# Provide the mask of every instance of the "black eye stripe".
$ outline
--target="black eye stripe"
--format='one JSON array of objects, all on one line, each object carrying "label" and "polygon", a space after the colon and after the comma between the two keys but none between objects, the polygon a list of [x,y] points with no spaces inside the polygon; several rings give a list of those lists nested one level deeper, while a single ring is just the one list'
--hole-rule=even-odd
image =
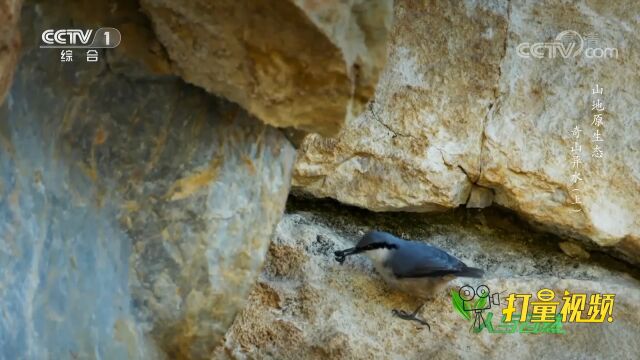
[{"label": "black eye stripe", "polygon": [[385,248],[388,249],[392,249],[397,248],[397,245],[393,244],[383,243],[373,243],[360,248],[360,249],[365,251],[370,250]]}]

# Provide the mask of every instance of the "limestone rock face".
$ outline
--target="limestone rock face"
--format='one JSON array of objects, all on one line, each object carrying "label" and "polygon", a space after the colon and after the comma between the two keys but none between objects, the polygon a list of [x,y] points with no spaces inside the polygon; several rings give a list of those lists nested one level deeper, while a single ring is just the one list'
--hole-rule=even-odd
[{"label": "limestone rock face", "polygon": [[[601,246],[612,246],[630,260],[640,263],[640,112],[640,57],[635,49],[640,48],[640,24],[636,16],[640,10],[640,3],[633,1],[611,3],[604,1],[586,1],[567,7],[555,1],[536,4],[517,0],[511,4],[507,51],[501,65],[500,95],[496,105],[485,126],[480,184],[495,189],[495,203],[514,209],[529,219],[557,232],[591,240]],[[594,47],[617,48],[618,58],[588,58],[584,53],[568,58],[521,58],[516,50],[519,43],[548,41],[567,28],[582,34],[598,33]],[[603,103],[603,125],[593,125],[593,104],[599,97]],[[571,148],[575,148],[582,163],[574,168]],[[604,158],[593,157],[595,144],[604,150]],[[593,96],[592,89],[597,85],[603,89],[603,95]],[[574,185],[571,178],[575,172],[583,179]],[[575,140],[571,132],[577,125],[581,133]],[[604,142],[593,141],[597,129]],[[580,18],[584,21],[577,25],[573,18]],[[575,205],[576,197],[582,204]]]},{"label": "limestone rock face", "polygon": [[2,0],[0,3],[0,104],[1,104],[11,83],[13,72],[17,61],[20,44],[20,33],[18,29],[18,23],[22,1],[20,0]]},{"label": "limestone rock face", "polygon": [[[605,1],[580,1],[569,5],[560,1],[551,0],[543,2],[513,1],[467,1],[463,6],[443,1],[426,2],[396,1],[394,24],[390,36],[390,56],[367,111],[347,124],[336,138],[308,135],[301,144],[294,174],[294,184],[297,190],[318,197],[330,197],[345,203],[377,211],[431,211],[459,207],[485,207],[495,203],[515,210],[525,218],[547,230],[581,239],[605,247],[634,262],[640,261],[640,128],[637,124],[640,101],[640,59],[634,49],[640,47],[638,14],[640,3],[632,1],[617,2],[614,7]],[[567,58],[523,58],[516,53],[519,43],[553,42],[564,29],[582,34],[584,49],[578,55]],[[604,89],[604,125],[600,129],[605,150],[604,159],[593,158],[592,89],[596,83]],[[576,208],[572,182],[572,130],[577,124],[581,129],[581,181],[577,184],[581,204]],[[618,58],[589,58],[584,51],[588,46],[617,49]],[[576,18],[586,19],[578,25]]]},{"label": "limestone rock face", "polygon": [[[608,264],[605,257],[595,255],[588,263],[563,255],[549,236],[522,229],[522,225],[512,223],[508,216],[499,213],[458,211],[452,215],[432,216],[428,221],[408,220],[406,214],[373,214],[352,209],[321,208],[314,204],[291,210],[280,223],[263,272],[251,294],[249,304],[240,314],[226,335],[225,342],[216,352],[217,359],[392,359],[480,359],[546,358],[563,359],[588,358],[635,358],[638,352],[640,281],[617,269],[625,266]],[[392,316],[392,309],[414,310],[422,301],[388,287],[364,256],[351,256],[341,266],[334,260],[333,251],[353,246],[358,239],[358,232],[379,229],[393,232],[404,231],[406,237],[429,242],[486,271],[485,279],[458,279],[427,303],[420,315],[430,323],[431,329]],[[496,330],[509,293],[533,293],[534,299],[539,289],[552,289],[561,307],[563,291],[591,294],[614,293],[613,323],[579,324],[562,324],[563,334],[501,334],[484,332],[476,334],[469,331],[473,321],[466,320],[454,310],[449,293],[466,283],[475,287],[486,284],[492,293],[500,293],[500,304],[483,313],[491,312]]]},{"label": "limestone rock face", "polygon": [[[126,55],[101,51],[102,62],[86,63],[78,51],[74,63],[60,63],[59,52],[40,49],[28,42],[7,100],[0,110],[0,308],[0,358],[101,358],[105,359],[146,358],[208,358],[243,304],[260,270],[271,235],[282,214],[289,187],[295,151],[279,131],[257,121],[235,105],[213,97],[175,78],[154,75],[151,69],[141,78],[144,60],[133,66],[125,66]],[[68,11],[56,12],[43,3],[25,6],[23,24],[23,39],[39,39],[39,26],[94,26],[82,22],[85,17],[71,18]]]},{"label": "limestone rock face", "polygon": [[283,127],[290,126],[327,135],[335,134],[347,118],[360,110],[373,94],[378,75],[386,59],[386,35],[392,19],[392,0],[363,1],[259,0],[192,1],[142,0],[141,4],[152,20],[158,37],[166,48],[177,72],[187,81],[238,103],[268,124]]},{"label": "limestone rock face", "polygon": [[342,202],[378,211],[393,210],[424,211],[440,210],[465,204],[480,173],[480,156],[483,122],[495,98],[506,29],[506,6],[466,8],[449,2],[420,2],[398,1],[395,8],[394,26],[390,35],[390,57],[380,79],[374,99],[364,114],[348,123],[336,139],[326,139],[316,135],[309,135],[302,145],[294,176],[294,185],[318,197],[332,197]]}]

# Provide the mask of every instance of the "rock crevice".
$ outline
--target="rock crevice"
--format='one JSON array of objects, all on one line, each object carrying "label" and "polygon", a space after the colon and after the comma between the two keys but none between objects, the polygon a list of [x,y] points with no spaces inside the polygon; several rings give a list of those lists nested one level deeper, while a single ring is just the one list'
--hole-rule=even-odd
[{"label": "rock crevice", "polygon": [[[389,59],[380,79],[372,103],[378,108],[375,114],[365,113],[348,123],[335,139],[328,141],[316,135],[307,136],[301,146],[294,174],[294,186],[300,191],[377,211],[408,211],[427,212],[466,206],[488,206],[493,203],[509,208],[548,231],[594,242],[636,262],[640,247],[640,217],[637,205],[640,200],[640,167],[637,142],[639,127],[630,125],[636,120],[640,89],[637,68],[640,61],[632,49],[640,46],[637,37],[628,36],[628,28],[638,24],[630,15],[639,11],[637,2],[625,1],[608,8],[605,1],[580,1],[567,5],[560,1],[537,3],[515,0],[466,2],[464,8],[444,1],[433,1],[428,7],[409,1],[396,1],[394,10],[395,19],[390,38]],[[584,52],[567,58],[522,56],[517,50],[519,44],[552,41],[566,29],[582,34],[578,41],[595,32],[599,34],[599,46],[618,49],[617,58],[591,58]],[[603,130],[607,150],[603,160],[592,157],[591,88],[597,84],[606,89],[603,98],[607,105]],[[575,213],[570,150],[574,144],[570,130],[579,125],[585,135],[576,141],[583,148],[579,204]],[[367,162],[336,165],[336,160],[348,158],[354,151],[370,154]],[[588,19],[578,25],[569,20],[580,16]],[[474,198],[470,194],[479,187],[490,188],[492,192],[478,190]]]}]

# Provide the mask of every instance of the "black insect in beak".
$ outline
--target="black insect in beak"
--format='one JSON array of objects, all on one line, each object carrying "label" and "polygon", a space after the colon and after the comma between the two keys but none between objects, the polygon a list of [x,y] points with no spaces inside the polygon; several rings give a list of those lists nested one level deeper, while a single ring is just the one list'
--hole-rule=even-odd
[{"label": "black insect in beak", "polygon": [[334,253],[336,261],[342,264],[345,260],[347,256],[353,255],[361,252],[362,250],[359,249],[355,247],[351,248],[339,251],[335,251]]}]

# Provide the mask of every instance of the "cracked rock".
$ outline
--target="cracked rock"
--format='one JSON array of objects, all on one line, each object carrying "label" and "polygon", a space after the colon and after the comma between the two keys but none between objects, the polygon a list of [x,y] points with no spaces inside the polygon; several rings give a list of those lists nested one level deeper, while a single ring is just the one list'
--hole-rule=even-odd
[{"label": "cracked rock", "polygon": [[[403,211],[424,212],[444,210],[466,205],[470,207],[490,205],[489,192],[482,196],[475,186],[492,189],[493,203],[513,210],[540,228],[600,246],[631,262],[640,262],[640,128],[637,124],[640,92],[639,24],[640,2],[620,1],[610,6],[610,1],[577,1],[570,4],[554,0],[539,2],[505,1],[466,1],[464,6],[445,1],[428,2],[396,1],[388,64],[382,74],[369,110],[349,122],[335,139],[309,134],[301,144],[294,174],[296,190],[320,198],[330,197],[344,203],[376,211]],[[585,40],[589,34],[598,33],[598,46],[616,49],[618,58],[590,58],[584,53],[566,58],[522,58],[516,51],[518,44],[551,41],[561,32],[568,29],[578,32]],[[603,89],[604,123],[599,129],[593,124],[592,89],[597,83]],[[581,148],[579,182],[573,186],[572,147]],[[571,131],[578,125],[583,136],[576,140],[572,138]],[[605,150],[602,158],[595,158],[595,145]],[[596,144],[593,135],[597,130],[604,141]]]},{"label": "cracked rock", "polygon": [[294,187],[317,197],[330,197],[345,203],[377,211],[398,210],[422,212],[454,208],[466,203],[474,183],[480,175],[480,156],[483,124],[491,105],[495,102],[506,33],[506,1],[468,3],[464,6],[444,1],[429,2],[395,1],[394,25],[391,31],[389,60],[381,75],[374,98],[362,115],[348,122],[337,137],[330,139],[315,135],[308,135],[301,145],[294,175]]},{"label": "cracked rock", "polygon": [[386,60],[387,33],[392,21],[392,0],[333,0],[329,1],[295,0],[226,0],[222,1],[194,0],[186,1],[142,0],[141,4],[150,17],[160,40],[166,48],[178,74],[187,81],[239,104],[266,123],[280,127],[291,127],[333,136],[347,119],[360,112],[373,93],[380,72]]}]

